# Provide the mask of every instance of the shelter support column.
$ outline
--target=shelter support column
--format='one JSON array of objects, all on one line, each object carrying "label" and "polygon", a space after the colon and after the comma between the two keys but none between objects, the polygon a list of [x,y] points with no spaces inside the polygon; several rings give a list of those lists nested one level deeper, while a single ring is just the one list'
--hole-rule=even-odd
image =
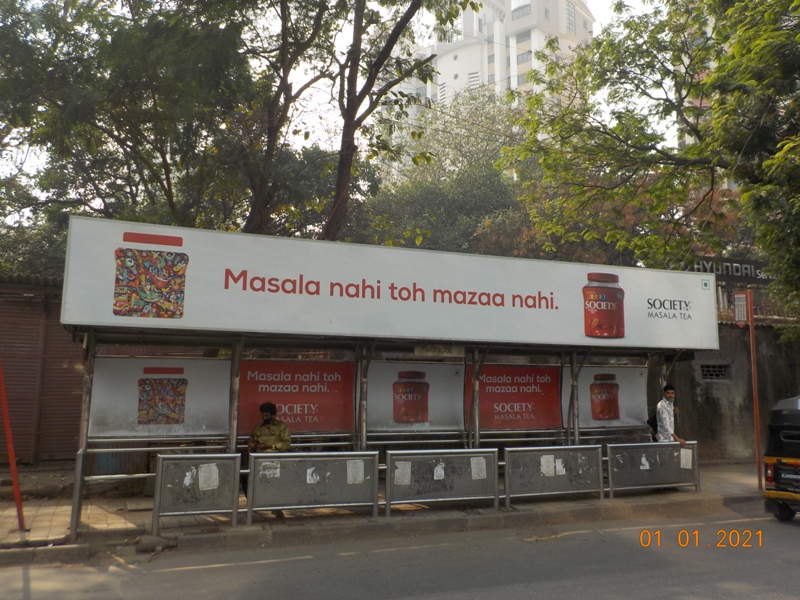
[{"label": "shelter support column", "polygon": [[368,383],[367,377],[371,358],[371,352],[366,346],[362,346],[360,350],[360,378],[358,408],[358,449],[362,451],[367,451],[367,411]]},{"label": "shelter support column", "polygon": [[578,379],[581,367],[577,365],[577,353],[572,351],[570,357],[570,397],[568,409],[568,443],[576,445],[580,444],[579,419],[579,396]]},{"label": "shelter support column", "polygon": [[479,412],[480,402],[480,372],[486,355],[481,359],[479,350],[474,348],[472,359],[472,395],[470,411],[469,444],[471,448],[480,448],[480,416]]},{"label": "shelter support column", "polygon": [[77,538],[82,509],[82,497],[85,463],[88,441],[89,420],[93,381],[95,356],[95,341],[93,332],[91,328],[85,335],[83,341],[83,359],[84,365],[82,399],[81,425],[79,435],[79,448],[76,458],[71,519],[70,524],[69,541],[74,543]]},{"label": "shelter support column", "polygon": [[229,453],[236,453],[237,449],[238,417],[238,404],[240,381],[240,367],[244,344],[243,337],[232,343],[231,360],[230,385],[229,392]]}]

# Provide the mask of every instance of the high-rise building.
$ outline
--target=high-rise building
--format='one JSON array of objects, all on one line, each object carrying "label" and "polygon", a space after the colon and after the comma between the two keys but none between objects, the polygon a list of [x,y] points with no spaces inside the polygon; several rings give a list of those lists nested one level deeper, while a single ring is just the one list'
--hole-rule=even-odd
[{"label": "high-rise building", "polygon": [[436,55],[434,65],[438,73],[434,81],[424,84],[417,82],[416,92],[436,102],[446,102],[461,90],[485,85],[494,86],[498,91],[508,89],[532,89],[526,75],[537,66],[534,53],[544,47],[548,38],[557,37],[564,57],[571,55],[571,48],[591,40],[594,18],[584,0],[483,0],[481,9],[477,12],[470,9],[465,10],[454,28],[456,32],[451,38],[420,49],[420,56]]}]

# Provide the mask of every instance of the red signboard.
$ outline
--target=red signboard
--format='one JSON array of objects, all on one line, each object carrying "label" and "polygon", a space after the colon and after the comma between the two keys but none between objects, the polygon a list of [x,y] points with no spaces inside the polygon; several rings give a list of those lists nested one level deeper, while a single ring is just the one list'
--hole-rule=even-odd
[{"label": "red signboard", "polygon": [[354,407],[353,396],[355,369],[354,363],[335,362],[246,360],[241,363],[240,378],[238,432],[243,435],[250,434],[252,430],[262,420],[258,408],[263,402],[273,402],[277,407],[277,418],[287,423],[291,433],[354,432]]},{"label": "red signboard", "polygon": [[[514,430],[557,429],[562,427],[562,421],[560,391],[561,369],[557,367],[543,367],[492,365],[486,365],[481,370],[479,388],[480,426],[481,430]],[[468,367],[465,382],[465,397],[467,422],[470,422],[472,395],[472,370]]]}]

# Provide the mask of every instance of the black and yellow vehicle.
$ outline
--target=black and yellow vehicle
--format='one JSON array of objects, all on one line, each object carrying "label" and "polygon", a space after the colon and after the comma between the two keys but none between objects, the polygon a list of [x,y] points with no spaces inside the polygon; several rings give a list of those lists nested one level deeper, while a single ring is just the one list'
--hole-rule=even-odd
[{"label": "black and yellow vehicle", "polygon": [[771,513],[781,521],[790,521],[800,509],[800,396],[779,401],[770,411],[769,434],[765,458],[765,482],[764,491],[766,511]]}]

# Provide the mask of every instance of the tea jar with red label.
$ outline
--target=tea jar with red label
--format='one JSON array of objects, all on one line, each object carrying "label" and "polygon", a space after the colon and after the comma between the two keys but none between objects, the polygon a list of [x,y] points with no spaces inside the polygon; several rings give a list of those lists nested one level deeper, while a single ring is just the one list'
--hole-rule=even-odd
[{"label": "tea jar with red label", "polygon": [[619,386],[616,381],[616,375],[612,374],[595,374],[593,383],[590,386],[591,414],[593,420],[608,420],[619,419],[620,415],[619,406]]},{"label": "tea jar with red label", "polygon": [[605,273],[588,273],[587,282],[583,288],[584,312],[584,323],[585,335],[589,337],[620,338],[625,336],[624,313],[624,292],[619,285],[619,279],[617,275]]},{"label": "tea jar with red label", "polygon": [[417,371],[400,371],[398,375],[398,380],[393,383],[393,418],[396,423],[427,423],[429,419],[428,402],[429,385],[426,380],[426,373]]}]

